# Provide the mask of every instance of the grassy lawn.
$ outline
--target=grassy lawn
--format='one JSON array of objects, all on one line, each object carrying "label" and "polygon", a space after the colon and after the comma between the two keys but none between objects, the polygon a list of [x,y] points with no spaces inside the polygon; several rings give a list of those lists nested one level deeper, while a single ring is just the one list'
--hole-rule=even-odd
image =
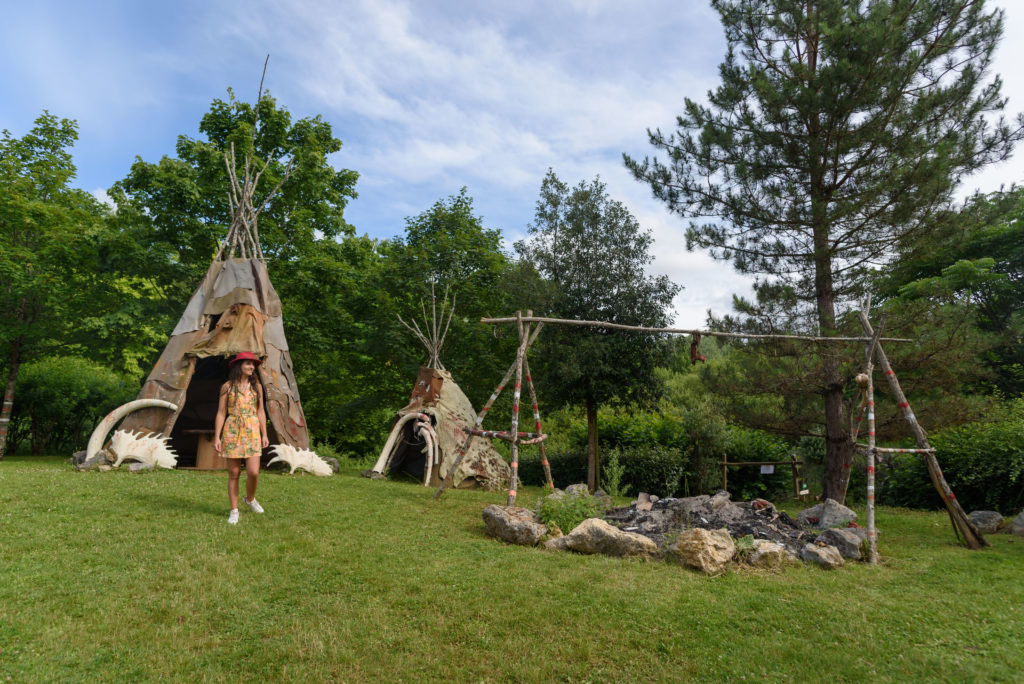
[{"label": "grassy lawn", "polygon": [[[240,525],[226,525],[226,475],[185,471],[76,473],[60,459],[6,458],[0,466],[0,681],[135,681],[160,679],[214,681],[684,681],[1020,681],[1024,670],[1024,537],[990,536],[994,548],[974,553],[957,546],[945,514],[882,509],[878,515],[882,566],[850,565],[834,573],[801,566],[771,574],[742,571],[709,578],[673,565],[554,553],[502,544],[485,536],[480,512],[488,503],[504,503],[504,494],[453,490],[436,503],[428,490],[410,483],[370,481],[350,469],[332,478],[264,474],[258,495],[268,512],[260,517],[243,509]],[[538,492],[526,489],[519,501],[532,505]]]}]

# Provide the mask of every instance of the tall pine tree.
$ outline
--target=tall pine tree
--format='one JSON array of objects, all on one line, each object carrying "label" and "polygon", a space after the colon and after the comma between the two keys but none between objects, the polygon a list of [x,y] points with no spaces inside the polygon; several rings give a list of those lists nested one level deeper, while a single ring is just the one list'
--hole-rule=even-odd
[{"label": "tall pine tree", "polygon": [[[706,248],[715,258],[731,259],[738,270],[761,277],[759,297],[768,304],[774,292],[795,297],[789,329],[836,334],[838,312],[861,294],[867,270],[887,263],[901,244],[925,237],[934,218],[949,207],[955,190],[965,176],[1008,155],[1023,133],[1020,117],[1013,126],[992,114],[1004,109],[1000,80],[985,75],[1002,31],[1002,11],[988,11],[983,0],[874,0],[712,0],[725,29],[729,52],[720,67],[721,86],[708,93],[708,106],[688,99],[674,135],[649,130],[649,140],[666,158],[639,161],[626,157],[626,165],[673,211],[692,219],[687,232],[687,248]],[[824,399],[827,452],[824,495],[841,498],[843,469],[850,464],[847,423],[843,415],[843,384],[836,357],[822,356],[817,390]]]}]

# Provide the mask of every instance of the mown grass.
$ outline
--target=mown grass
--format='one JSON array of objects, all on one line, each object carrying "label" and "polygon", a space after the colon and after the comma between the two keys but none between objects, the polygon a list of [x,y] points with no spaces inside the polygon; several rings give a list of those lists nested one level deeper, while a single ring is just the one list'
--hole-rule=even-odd
[{"label": "mown grass", "polygon": [[[182,471],[146,473],[76,473],[60,459],[6,458],[0,466],[0,679],[11,681],[425,681],[633,681],[1020,681],[1024,666],[1020,637],[1024,615],[1024,539],[995,534],[992,548],[974,553],[957,546],[944,514],[882,509],[880,515],[882,566],[851,565],[833,573],[800,566],[776,573],[733,572],[710,578],[670,564],[551,553],[503,544],[486,537],[480,513],[488,503],[504,503],[504,494],[453,490],[436,503],[428,490],[410,483],[369,481],[350,470],[330,479],[264,473],[258,495],[268,511],[261,517],[244,511],[239,526],[226,525],[225,475]],[[538,493],[527,490],[519,501],[532,504]]]}]

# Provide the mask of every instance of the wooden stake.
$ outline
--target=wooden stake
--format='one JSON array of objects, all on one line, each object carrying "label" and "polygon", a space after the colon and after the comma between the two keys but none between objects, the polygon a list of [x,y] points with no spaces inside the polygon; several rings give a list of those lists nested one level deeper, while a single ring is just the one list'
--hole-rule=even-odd
[{"label": "wooden stake", "polygon": [[[990,545],[966,515],[945,479],[929,443],[925,432],[916,419],[882,348],[878,343],[875,347],[875,355],[901,410],[913,433],[919,449],[924,450],[924,458],[931,479],[945,505],[955,532],[970,549],[978,549]],[[868,335],[874,333],[865,311],[859,311],[859,317],[864,330]]]}]

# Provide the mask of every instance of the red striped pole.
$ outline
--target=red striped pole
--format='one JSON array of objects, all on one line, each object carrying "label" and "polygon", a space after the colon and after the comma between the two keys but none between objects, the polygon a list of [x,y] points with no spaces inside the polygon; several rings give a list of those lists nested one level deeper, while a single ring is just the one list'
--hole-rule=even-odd
[{"label": "red striped pole", "polygon": [[[526,373],[526,378],[534,413],[535,425],[536,432],[541,434],[543,433],[539,409],[539,405],[527,358],[524,356],[524,369]],[[544,443],[540,440],[539,445],[542,466],[548,488],[553,490],[554,486],[549,463]]]}]

